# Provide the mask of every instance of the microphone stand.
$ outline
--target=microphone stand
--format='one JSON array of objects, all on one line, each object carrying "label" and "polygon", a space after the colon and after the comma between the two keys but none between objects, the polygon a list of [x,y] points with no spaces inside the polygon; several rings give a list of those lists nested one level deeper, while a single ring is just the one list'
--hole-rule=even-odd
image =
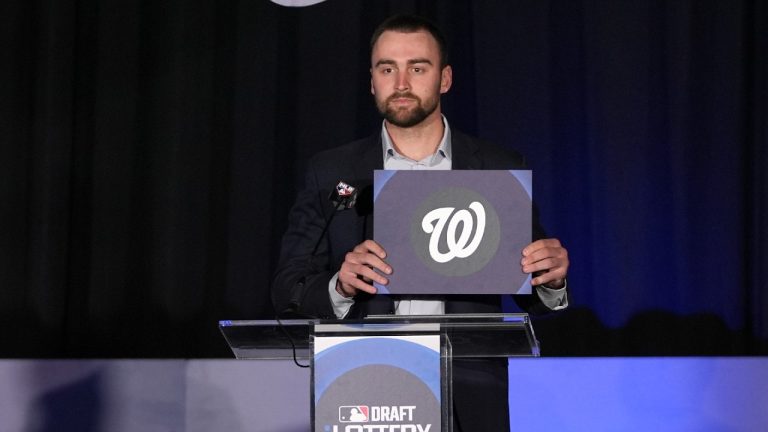
[{"label": "microphone stand", "polygon": [[[345,198],[340,198],[336,204],[332,213],[324,225],[323,229],[309,257],[310,262],[310,266],[313,266],[312,262],[322,241],[324,238],[336,214],[344,208],[349,206],[349,200]],[[299,367],[304,368],[308,368],[311,366],[299,363],[296,352],[296,346],[294,341],[278,316],[276,315],[276,321],[279,327],[288,340],[292,347],[292,354],[294,363]],[[335,195],[332,193],[330,199]],[[309,318],[315,318],[317,317],[312,317],[306,316]],[[293,313],[299,313],[294,311]]]}]

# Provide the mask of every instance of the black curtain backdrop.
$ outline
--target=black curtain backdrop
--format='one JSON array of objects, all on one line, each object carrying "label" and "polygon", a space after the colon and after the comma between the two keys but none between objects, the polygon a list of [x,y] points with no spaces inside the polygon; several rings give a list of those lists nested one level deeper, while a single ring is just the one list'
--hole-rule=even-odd
[{"label": "black curtain backdrop", "polygon": [[535,321],[544,355],[748,355],[768,353],[768,219],[768,135],[768,6],[759,0],[709,1],[378,1],[334,0],[304,8],[288,8],[263,0],[202,1],[39,0],[3,2],[0,8],[0,130],[2,177],[0,184],[0,357],[230,357],[216,326],[219,319],[271,319],[269,288],[280,237],[308,155],[372,133],[381,125],[369,92],[369,35],[378,23],[394,12],[416,12],[432,18],[447,31],[456,84],[443,103],[452,126],[525,153],[534,172],[534,194],[548,231],[563,241],[571,253],[571,311]]}]

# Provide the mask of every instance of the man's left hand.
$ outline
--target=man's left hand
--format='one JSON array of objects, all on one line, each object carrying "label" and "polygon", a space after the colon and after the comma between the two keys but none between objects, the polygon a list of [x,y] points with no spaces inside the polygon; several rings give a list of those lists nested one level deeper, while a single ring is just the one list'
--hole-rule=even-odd
[{"label": "man's left hand", "polygon": [[567,250],[563,247],[558,239],[546,239],[538,240],[530,244],[523,249],[523,259],[521,260],[522,272],[534,275],[531,284],[533,286],[543,285],[548,288],[555,289],[559,289],[564,287],[569,265],[569,260]]}]

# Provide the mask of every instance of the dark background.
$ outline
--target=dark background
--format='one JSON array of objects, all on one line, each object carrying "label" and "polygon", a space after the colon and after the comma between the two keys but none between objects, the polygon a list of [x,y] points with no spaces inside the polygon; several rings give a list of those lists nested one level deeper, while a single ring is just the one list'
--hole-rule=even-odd
[{"label": "dark background", "polygon": [[0,7],[0,203],[0,357],[231,357],[217,329],[217,320],[272,318],[269,285],[287,213],[301,178],[303,161],[312,153],[373,133],[380,125],[369,91],[368,39],[375,25],[394,12],[417,12],[432,18],[448,33],[456,84],[443,102],[451,126],[524,152],[534,172],[534,195],[549,233],[560,238],[571,253],[571,310],[535,322],[544,355],[768,355],[768,222],[765,211],[768,200],[768,6],[759,0],[709,1],[379,1],[333,0],[306,8],[284,8],[266,0],[174,1],[41,0],[5,2]]}]

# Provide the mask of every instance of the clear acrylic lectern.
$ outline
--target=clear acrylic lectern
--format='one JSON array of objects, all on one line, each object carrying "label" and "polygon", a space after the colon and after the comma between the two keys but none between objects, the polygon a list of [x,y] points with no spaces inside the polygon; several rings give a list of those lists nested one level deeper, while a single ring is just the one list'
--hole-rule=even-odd
[{"label": "clear acrylic lectern", "polygon": [[[417,422],[415,413],[438,416],[430,425],[442,425],[431,430],[452,431],[452,394],[451,363],[453,359],[466,358],[528,357],[539,356],[539,345],[527,314],[453,314],[434,316],[373,316],[363,320],[306,320],[220,321],[220,328],[236,359],[283,359],[308,360],[312,368],[311,397],[312,430],[333,432],[373,427],[375,422]],[[368,402],[376,391],[386,392],[390,386],[401,386],[396,390],[376,397],[389,401],[395,392],[399,401],[407,401],[411,392],[416,401],[433,400],[426,395],[434,396],[436,410],[432,408],[433,402],[384,403]]]}]

